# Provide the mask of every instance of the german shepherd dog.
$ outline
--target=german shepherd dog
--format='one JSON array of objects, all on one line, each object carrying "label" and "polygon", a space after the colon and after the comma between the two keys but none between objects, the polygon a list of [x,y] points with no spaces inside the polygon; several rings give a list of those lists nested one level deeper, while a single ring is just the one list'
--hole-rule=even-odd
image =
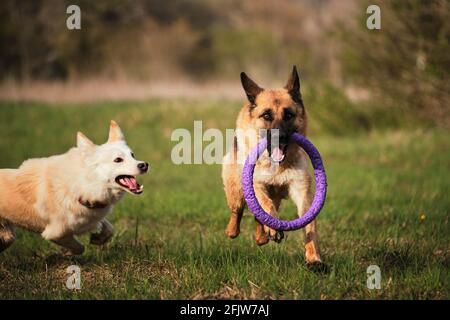
[{"label": "german shepherd dog", "polygon": [[[307,117],[300,90],[300,82],[296,67],[294,66],[290,78],[284,88],[272,90],[261,88],[242,71],[241,76],[241,81],[248,100],[239,113],[236,124],[237,128],[233,147],[225,156],[222,171],[222,177],[228,206],[231,211],[231,216],[225,234],[232,239],[240,234],[240,223],[245,206],[241,181],[243,161],[236,161],[241,151],[244,160],[256,144],[261,132],[266,132],[268,140],[268,146],[257,162],[254,174],[254,187],[257,198],[264,210],[273,216],[277,216],[282,199],[289,197],[296,203],[298,216],[302,216],[309,208],[312,201],[312,180],[307,168],[309,159],[303,149],[295,143],[290,143],[290,136],[294,131],[306,136],[307,122]],[[316,220],[305,227],[305,259],[308,264],[321,264],[321,259],[317,239]],[[256,221],[256,231],[255,240],[258,245],[265,245],[271,240],[279,243],[284,237],[284,233],[269,228]]]}]

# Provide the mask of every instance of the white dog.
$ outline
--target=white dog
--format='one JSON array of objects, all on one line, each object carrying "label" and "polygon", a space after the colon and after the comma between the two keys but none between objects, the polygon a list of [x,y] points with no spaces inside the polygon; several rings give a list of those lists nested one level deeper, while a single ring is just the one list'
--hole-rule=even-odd
[{"label": "white dog", "polygon": [[85,247],[74,237],[83,233],[100,231],[91,235],[90,243],[98,245],[106,243],[113,236],[113,227],[106,219],[106,215],[112,211],[113,205],[121,199],[125,192],[137,195],[143,193],[143,186],[139,185],[135,177],[148,171],[149,165],[145,162],[136,160],[133,153],[127,145],[122,132],[116,122],[111,121],[108,142],[99,146],[95,145],[79,131],[77,137],[77,147],[71,149],[65,154],[50,157],[27,160],[17,169],[0,169],[0,253],[12,244],[15,238],[14,227],[18,226],[41,234],[44,239],[49,240],[65,248],[66,254],[82,254]]}]

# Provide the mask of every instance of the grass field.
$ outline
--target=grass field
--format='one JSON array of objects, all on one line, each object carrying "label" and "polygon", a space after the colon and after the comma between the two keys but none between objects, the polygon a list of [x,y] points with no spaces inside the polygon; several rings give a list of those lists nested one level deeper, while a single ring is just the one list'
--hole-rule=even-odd
[{"label": "grass field", "polygon": [[[319,272],[308,269],[304,262],[302,235],[300,231],[290,232],[281,244],[271,243],[260,248],[254,243],[254,218],[248,213],[244,216],[241,235],[235,240],[226,239],[224,231],[229,215],[223,192],[219,165],[174,165],[170,160],[170,152],[175,143],[170,141],[171,131],[176,128],[193,129],[193,120],[203,120],[204,128],[232,128],[241,102],[156,100],[143,103],[101,103],[93,105],[69,105],[61,107],[32,104],[0,103],[0,167],[18,167],[24,159],[62,153],[74,144],[76,132],[81,130],[96,143],[106,142],[109,119],[115,119],[120,124],[138,158],[149,161],[153,170],[141,180],[145,186],[145,193],[139,197],[127,196],[116,207],[110,218],[117,231],[111,243],[103,248],[88,245],[84,256],[70,258],[59,256],[59,248],[26,231],[19,231],[17,242],[0,256],[0,298],[93,299],[257,298],[278,299],[450,299],[450,182],[450,147],[449,132],[435,129],[402,129],[352,133],[348,135],[323,133],[319,124],[314,124],[310,137],[323,155],[329,181],[329,193],[326,204],[318,219],[321,249],[327,270]],[[64,270],[71,264],[80,265],[82,272],[82,289],[70,292],[65,286],[67,275]],[[371,264],[379,265],[382,273],[382,290],[368,290],[366,268]],[[290,201],[282,206],[281,218],[294,218],[294,206]],[[87,236],[82,241],[87,244]]]}]

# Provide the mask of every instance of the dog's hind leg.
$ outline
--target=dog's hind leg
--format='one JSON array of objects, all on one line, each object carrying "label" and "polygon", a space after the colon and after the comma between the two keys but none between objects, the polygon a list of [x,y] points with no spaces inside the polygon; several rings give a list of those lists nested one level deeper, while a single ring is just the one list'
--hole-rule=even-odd
[{"label": "dog's hind leg", "polygon": [[222,175],[227,202],[227,204],[231,212],[230,218],[225,232],[228,237],[233,238],[237,237],[240,232],[240,224],[243,213],[245,206],[245,202],[242,189],[240,177],[238,170],[237,164],[235,161],[234,163],[224,164],[223,167]]},{"label": "dog's hind leg", "polygon": [[64,232],[58,224],[48,225],[45,229],[41,234],[44,239],[49,240],[60,246],[64,247],[63,253],[66,255],[81,255],[84,251],[84,246],[75,238],[73,234],[64,234]]},{"label": "dog's hind leg", "polygon": [[[289,192],[291,198],[296,204],[299,216],[303,216],[311,206],[313,196],[311,188],[312,183],[311,177],[307,171],[301,171],[302,178],[290,185]],[[305,259],[308,264],[314,264],[321,263],[320,251],[319,250],[317,228],[316,220],[314,220],[304,228],[305,245]]]},{"label": "dog's hind leg", "polygon": [[112,237],[114,233],[114,229],[112,225],[105,219],[104,219],[100,221],[99,225],[100,231],[97,233],[92,233],[90,237],[90,243],[96,245],[102,245],[109,241]]},{"label": "dog's hind leg", "polygon": [[245,206],[245,202],[240,184],[232,179],[228,179],[224,182],[225,186],[225,190],[227,201],[228,206],[231,212],[229,222],[225,232],[227,236],[231,238],[235,238],[239,235],[240,231],[240,225],[244,210]]},{"label": "dog's hind leg", "polygon": [[4,251],[5,250],[10,246],[11,246],[15,239],[15,233],[14,226],[10,223],[4,220],[0,219],[0,252]]},{"label": "dog's hind leg", "polygon": [[[255,184],[255,193],[259,203],[264,210],[272,216],[278,216],[278,209],[281,203],[281,199],[277,197],[271,198],[264,187],[259,187]],[[284,233],[280,231],[277,231],[266,226],[255,220],[257,224],[256,226],[255,239],[258,245],[262,245],[267,244],[270,239],[278,243],[281,242],[284,237]]]},{"label": "dog's hind leg", "polygon": [[63,251],[64,255],[79,255],[83,254],[84,250],[84,246],[72,235],[66,235],[62,237],[55,239],[49,239],[53,242],[58,245],[63,247]]},{"label": "dog's hind leg", "polygon": [[269,235],[265,232],[264,227],[264,225],[259,222],[255,219],[256,223],[255,239],[257,244],[257,245],[261,246],[267,244],[269,241]]},{"label": "dog's hind leg", "polygon": [[[272,205],[273,205],[272,211],[267,211],[273,216],[278,218],[278,214],[281,203],[283,197],[282,194],[278,194],[274,192],[269,195],[269,196],[272,201]],[[270,240],[280,243],[284,238],[284,232],[282,231],[277,231],[265,225],[264,226],[264,232],[268,235]]]}]

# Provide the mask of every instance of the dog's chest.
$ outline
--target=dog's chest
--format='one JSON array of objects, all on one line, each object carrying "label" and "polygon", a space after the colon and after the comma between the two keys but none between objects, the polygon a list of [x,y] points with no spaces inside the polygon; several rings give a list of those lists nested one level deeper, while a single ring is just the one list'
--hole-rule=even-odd
[{"label": "dog's chest", "polygon": [[273,185],[280,186],[287,185],[292,178],[291,170],[282,170],[276,166],[268,167],[260,167],[256,166],[253,178],[255,183],[259,183],[267,185]]},{"label": "dog's chest", "polygon": [[290,184],[294,181],[300,180],[304,176],[302,172],[307,172],[308,168],[306,160],[300,153],[295,161],[286,166],[271,162],[267,157],[262,156],[258,161],[255,167],[254,175],[253,177],[254,183],[259,183],[267,185],[280,186],[285,186]]}]

